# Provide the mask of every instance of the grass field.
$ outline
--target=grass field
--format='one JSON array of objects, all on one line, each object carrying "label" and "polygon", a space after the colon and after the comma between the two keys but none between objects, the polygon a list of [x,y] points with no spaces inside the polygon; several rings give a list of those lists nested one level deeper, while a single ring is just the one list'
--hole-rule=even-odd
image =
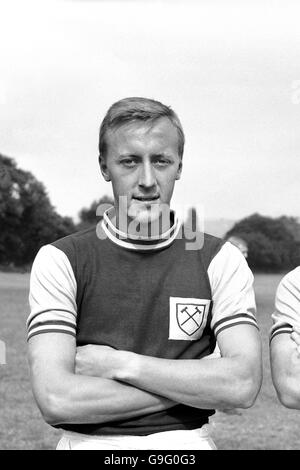
[{"label": "grass field", "polygon": [[[25,323],[28,312],[27,296],[29,278],[28,274],[18,274],[0,273],[0,339],[6,343],[6,365],[0,365],[0,449],[54,449],[61,433],[44,423],[34,402],[30,387],[26,354],[26,340]],[[258,320],[263,341],[264,379],[262,389],[254,406],[247,410],[236,410],[236,414],[227,414],[219,412],[212,418],[212,434],[219,449],[281,449],[285,450],[300,449],[299,429],[300,425],[300,411],[286,409],[280,405],[271,382],[269,366],[268,333],[271,323],[270,315],[272,311],[275,290],[282,275],[255,275],[255,287],[258,310]]]}]

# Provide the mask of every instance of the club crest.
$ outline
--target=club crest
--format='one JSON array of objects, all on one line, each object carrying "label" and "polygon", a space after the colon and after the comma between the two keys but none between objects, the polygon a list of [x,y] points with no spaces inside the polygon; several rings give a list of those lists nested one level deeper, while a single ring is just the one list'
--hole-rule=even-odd
[{"label": "club crest", "polygon": [[203,319],[203,315],[205,307],[206,306],[194,304],[176,304],[176,315],[178,324],[181,330],[190,336],[194,334],[201,326]]},{"label": "club crest", "polygon": [[194,299],[170,297],[170,311],[169,334],[169,339],[186,340],[195,340],[200,338],[205,327],[210,304],[210,300],[206,299]]}]

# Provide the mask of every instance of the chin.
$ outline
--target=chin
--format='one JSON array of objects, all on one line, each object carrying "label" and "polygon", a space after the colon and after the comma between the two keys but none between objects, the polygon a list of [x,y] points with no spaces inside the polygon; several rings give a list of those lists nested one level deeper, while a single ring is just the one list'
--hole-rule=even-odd
[{"label": "chin", "polygon": [[161,213],[153,214],[153,212],[148,211],[144,211],[141,213],[139,213],[136,219],[136,221],[143,225],[148,225],[155,222],[156,221],[158,221]]},{"label": "chin", "polygon": [[128,214],[131,219],[136,223],[142,224],[143,225],[153,223],[159,219],[161,215],[161,209],[159,204],[152,204],[152,205],[148,207],[137,205],[134,204],[133,206],[129,208]]}]

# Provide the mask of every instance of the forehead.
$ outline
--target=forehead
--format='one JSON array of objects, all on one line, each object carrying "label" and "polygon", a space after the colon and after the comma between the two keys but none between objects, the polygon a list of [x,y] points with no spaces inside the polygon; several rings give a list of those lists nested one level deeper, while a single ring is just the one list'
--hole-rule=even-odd
[{"label": "forehead", "polygon": [[107,150],[123,151],[138,150],[139,148],[144,150],[148,148],[153,151],[156,149],[178,152],[178,132],[176,128],[168,118],[161,118],[152,122],[150,121],[136,121],[124,124],[113,130],[109,130],[106,136]]}]

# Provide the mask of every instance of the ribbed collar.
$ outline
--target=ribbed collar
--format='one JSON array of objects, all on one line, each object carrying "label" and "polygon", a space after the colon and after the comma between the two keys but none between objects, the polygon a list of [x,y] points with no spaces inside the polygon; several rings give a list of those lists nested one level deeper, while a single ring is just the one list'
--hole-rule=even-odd
[{"label": "ribbed collar", "polygon": [[114,206],[104,213],[102,223],[102,227],[105,233],[112,242],[124,248],[137,251],[152,251],[164,248],[171,244],[175,240],[180,228],[180,224],[177,217],[173,211],[171,211],[172,225],[168,230],[157,237],[148,237],[140,235],[134,236],[118,230],[112,222],[111,218],[114,213]]}]

